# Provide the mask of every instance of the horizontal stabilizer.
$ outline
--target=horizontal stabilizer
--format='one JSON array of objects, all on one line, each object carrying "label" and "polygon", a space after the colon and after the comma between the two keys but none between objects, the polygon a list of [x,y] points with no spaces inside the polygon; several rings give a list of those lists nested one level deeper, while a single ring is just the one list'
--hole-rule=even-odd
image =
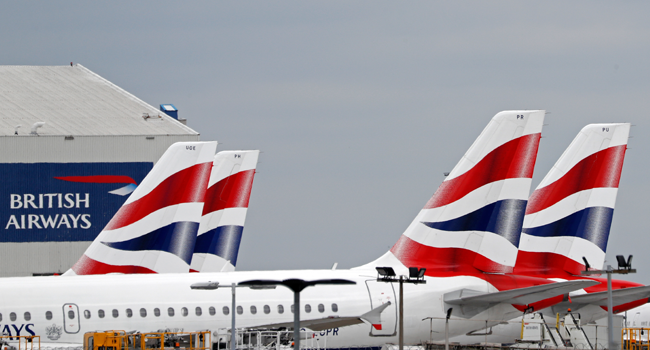
[{"label": "horizontal stabilizer", "polygon": [[[364,321],[371,323],[373,327],[381,329],[380,314],[392,303],[388,302],[360,316],[345,317],[333,316],[323,318],[300,321],[300,327],[309,329],[313,331],[321,331],[334,328],[337,328],[364,323]],[[266,329],[289,328],[293,328],[293,322],[286,322],[282,323],[269,324],[251,327],[257,329]]]},{"label": "horizontal stabilizer", "polygon": [[[640,287],[633,287],[614,290],[612,292],[613,304],[616,306],[644,299],[650,298],[650,286],[642,286]],[[600,306],[607,306],[607,291],[592,293],[571,297],[572,304],[592,304]]]},{"label": "horizontal stabilizer", "polygon": [[481,292],[465,289],[460,290],[448,293],[444,295],[444,301],[449,307],[453,307],[453,314],[466,317],[471,317],[497,304],[504,303],[515,305],[527,305],[547,299],[568,293],[572,291],[590,287],[599,283],[591,280],[577,280],[575,281],[567,281],[503,291],[490,293]]}]

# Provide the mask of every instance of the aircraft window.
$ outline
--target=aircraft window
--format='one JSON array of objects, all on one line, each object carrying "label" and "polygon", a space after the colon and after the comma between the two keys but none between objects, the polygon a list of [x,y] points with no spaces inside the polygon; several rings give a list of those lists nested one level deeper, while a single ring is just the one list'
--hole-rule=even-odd
[{"label": "aircraft window", "polygon": [[[0,312],[0,323],[2,320],[2,315]],[[48,310],[48,312],[49,312],[49,311]],[[48,318],[48,320],[49,320],[49,319]]]},{"label": "aircraft window", "polygon": [[250,310],[251,314],[255,314],[257,313],[257,309],[256,306],[252,305],[250,308]]},{"label": "aircraft window", "polygon": [[159,317],[161,313],[160,314],[160,309],[158,308],[154,308],[154,315],[155,317]]},{"label": "aircraft window", "polygon": [[334,302],[331,306],[333,312],[338,312],[338,305],[335,303]]},{"label": "aircraft window", "polygon": [[10,314],[10,320],[12,321],[16,321],[17,318],[16,313],[12,312]]},{"label": "aircraft window", "polygon": [[140,311],[140,316],[144,318],[145,317],[147,316],[147,312],[145,308],[141,308]]},{"label": "aircraft window", "polygon": [[[46,311],[45,315],[47,320],[51,320],[52,318],[52,312],[50,311]],[[0,321],[2,320],[1,313],[0,315]]]},{"label": "aircraft window", "polygon": [[188,309],[185,307],[184,306],[181,310],[181,312],[182,316],[186,317],[188,314]]},{"label": "aircraft window", "polygon": [[196,306],[195,311],[196,316],[200,316],[202,315],[202,311],[201,307],[197,307]]},{"label": "aircraft window", "polygon": [[264,312],[265,314],[269,314],[270,312],[270,306],[268,305],[264,305]]},{"label": "aircraft window", "polygon": [[31,320],[31,316],[30,312],[26,312],[25,311],[24,316],[25,321],[29,321]]},{"label": "aircraft window", "polygon": [[99,311],[98,309],[98,315],[100,318],[104,318],[105,315],[104,310],[100,309]]},{"label": "aircraft window", "polygon": [[278,305],[278,312],[279,314],[283,314],[284,313],[284,309],[283,305]]},{"label": "aircraft window", "polygon": [[69,320],[70,319],[74,319],[75,317],[75,312],[73,310],[69,310],[68,313]]},{"label": "aircraft window", "polygon": [[112,316],[115,318],[119,317],[119,311],[117,309],[113,309],[112,312]]},{"label": "aircraft window", "polygon": [[215,308],[211,306],[209,309],[209,313],[212,317],[213,316],[216,314],[216,310]]},{"label": "aircraft window", "polygon": [[230,312],[228,307],[226,306],[224,306],[222,310],[224,315],[229,315]]},{"label": "aircraft window", "polygon": [[322,313],[325,311],[325,308],[323,304],[319,304],[318,306],[318,310],[321,314]]},{"label": "aircraft window", "polygon": [[311,306],[309,304],[305,304],[305,311],[306,313],[310,313],[311,311]]},{"label": "aircraft window", "polygon": [[241,306],[237,306],[236,310],[239,315],[243,314],[243,307]]},{"label": "aircraft window", "polygon": [[292,304],[290,310],[291,308],[291,313],[294,313],[294,304]]},{"label": "aircraft window", "polygon": [[129,318],[131,318],[133,314],[132,309],[128,308],[126,310],[126,316]]},{"label": "aircraft window", "polygon": [[171,307],[169,307],[168,310],[168,314],[171,318],[172,317],[175,315],[175,312],[173,308]]},{"label": "aircraft window", "polygon": [[[84,310],[84,316],[86,319],[90,319],[91,315],[91,312],[88,310]],[[48,315],[47,314],[46,312],[46,319]]]}]

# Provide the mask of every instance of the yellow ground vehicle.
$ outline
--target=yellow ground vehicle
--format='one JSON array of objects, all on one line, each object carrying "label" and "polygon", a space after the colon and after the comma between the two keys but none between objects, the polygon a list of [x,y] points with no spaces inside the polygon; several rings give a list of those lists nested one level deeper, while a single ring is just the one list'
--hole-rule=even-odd
[{"label": "yellow ground vehicle", "polygon": [[122,330],[112,330],[101,332],[89,332],[84,335],[84,339],[83,350],[162,350],[166,349],[203,350],[210,350],[212,344],[210,331],[188,332],[162,332],[140,333],[127,333]]},{"label": "yellow ground vehicle", "polygon": [[622,333],[622,339],[623,349],[628,350],[650,350],[650,345],[649,336],[650,328],[623,328]]},{"label": "yellow ground vehicle", "polygon": [[0,336],[0,349],[6,349],[27,350],[40,349],[40,336]]}]

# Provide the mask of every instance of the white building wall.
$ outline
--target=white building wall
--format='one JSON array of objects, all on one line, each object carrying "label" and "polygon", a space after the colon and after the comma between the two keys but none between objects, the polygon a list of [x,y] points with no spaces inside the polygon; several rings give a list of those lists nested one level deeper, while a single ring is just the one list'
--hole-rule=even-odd
[{"label": "white building wall", "polygon": [[0,243],[0,254],[2,263],[0,265],[0,276],[4,277],[25,276],[29,276],[39,274],[62,273],[66,271],[75,263],[88,247],[91,242],[43,242],[13,243]]},{"label": "white building wall", "polygon": [[155,163],[170,145],[176,142],[189,141],[198,141],[200,135],[187,135],[97,136],[72,136],[73,140],[68,140],[63,136],[0,136],[0,163],[23,163],[56,162],[66,163],[71,162],[77,163],[92,162],[127,162],[150,161]]}]

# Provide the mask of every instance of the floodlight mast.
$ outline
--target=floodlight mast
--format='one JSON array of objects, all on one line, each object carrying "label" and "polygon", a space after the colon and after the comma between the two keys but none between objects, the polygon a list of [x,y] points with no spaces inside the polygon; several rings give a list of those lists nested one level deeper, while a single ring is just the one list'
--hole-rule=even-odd
[{"label": "floodlight mast", "polygon": [[[235,314],[236,310],[236,287],[248,287],[251,289],[271,289],[277,286],[251,285],[243,286],[239,286],[235,283],[232,283],[230,287],[231,287],[232,298],[231,331],[231,350],[236,350],[236,318]],[[189,287],[192,289],[199,290],[215,290],[219,288],[219,282],[201,282],[193,284]]]},{"label": "floodlight mast", "polygon": [[378,273],[377,282],[384,282],[388,283],[399,282],[399,350],[403,350],[404,345],[403,310],[403,283],[419,284],[423,284],[427,282],[424,279],[424,275],[426,271],[426,268],[409,267],[409,275],[408,277],[400,275],[398,279],[394,270],[392,267],[375,267]]},{"label": "floodlight mast", "polygon": [[613,304],[612,289],[611,274],[625,274],[636,273],[636,269],[633,269],[631,264],[633,256],[629,254],[627,261],[625,259],[623,255],[617,255],[616,257],[618,265],[618,269],[614,270],[609,264],[605,270],[590,270],[590,265],[585,257],[581,257],[585,263],[586,270],[581,272],[581,275],[600,275],[606,272],[607,276],[607,294],[608,322],[608,345],[609,349],[616,349],[616,344],[614,343],[613,330]]},{"label": "floodlight mast", "polygon": [[275,286],[280,285],[284,286],[292,290],[294,294],[294,350],[300,350],[300,292],[307,287],[325,284],[334,285],[346,285],[357,284],[354,281],[342,279],[326,279],[307,281],[300,279],[287,279],[283,280],[254,280],[244,281],[239,284],[241,286],[249,286],[252,288],[260,288],[270,287],[275,288]]}]

